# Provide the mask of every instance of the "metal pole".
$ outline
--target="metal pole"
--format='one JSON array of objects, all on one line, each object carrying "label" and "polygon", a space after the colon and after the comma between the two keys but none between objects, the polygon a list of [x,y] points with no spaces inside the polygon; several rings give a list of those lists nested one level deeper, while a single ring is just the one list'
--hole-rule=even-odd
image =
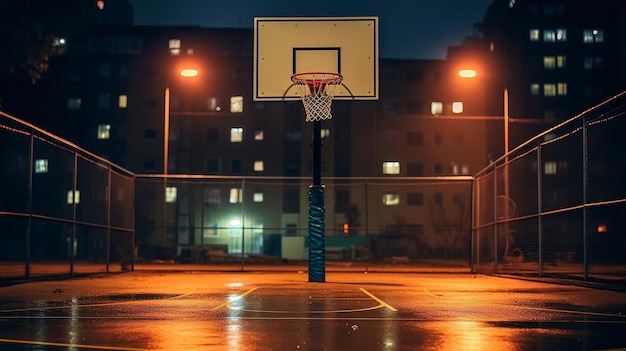
[{"label": "metal pole", "polygon": [[325,252],[324,199],[323,188],[321,184],[321,121],[313,121],[313,183],[310,187],[309,192],[309,282],[325,282]]},{"label": "metal pole", "polygon": [[498,226],[499,222],[498,217],[498,186],[497,188],[498,183],[497,164],[494,164],[494,177],[493,175],[494,181],[493,189],[494,211],[494,247],[493,251],[494,255],[494,273],[498,273]]},{"label": "metal pole", "polygon": [[[107,220],[106,243],[106,260],[105,258],[106,266],[106,272],[109,273],[110,269],[110,253],[111,231],[111,219],[112,189],[112,178],[111,174],[112,172],[110,163],[108,166],[108,191],[107,198],[108,202],[107,211]],[[131,253],[132,255],[132,248]]]},{"label": "metal pole", "polygon": [[470,272],[475,273],[474,265],[477,256],[475,253],[475,246],[477,246],[477,239],[476,241],[477,229],[476,231],[477,226],[476,213],[478,213],[476,209],[477,203],[478,203],[477,199],[478,195],[476,193],[476,179],[473,179],[470,184],[470,190],[471,198],[470,196],[471,204],[471,220],[470,243]]},{"label": "metal pole", "polygon": [[163,242],[164,246],[167,246],[167,188],[168,166],[169,139],[170,107],[170,89],[166,86],[165,90],[164,99],[164,133],[163,137],[164,141],[163,150],[163,217]]},{"label": "metal pole", "polygon": [[543,257],[544,253],[543,242],[543,228],[542,223],[543,219],[542,212],[542,157],[542,146],[540,141],[538,141],[537,154],[537,201],[538,209],[537,207],[538,219],[538,276],[541,277],[543,276]]},{"label": "metal pole", "polygon": [[74,273],[75,256],[74,254],[76,242],[76,232],[77,220],[76,216],[77,210],[77,205],[76,201],[77,197],[77,161],[78,159],[77,152],[75,149],[74,154],[73,177],[72,209],[72,232],[70,246],[70,277],[74,278],[73,277]]},{"label": "metal pole", "polygon": [[33,210],[32,209],[33,184],[34,162],[34,135],[31,129],[30,138],[29,163],[28,187],[27,208],[28,216],[26,232],[25,245],[25,279],[30,279],[31,251],[32,225]]},{"label": "metal pole", "polygon": [[244,204],[245,202],[244,197],[245,191],[244,193],[245,187],[245,179],[242,179],[241,190],[241,199],[242,197],[241,206],[241,229],[242,227],[241,233],[242,237],[241,244],[241,271],[244,271],[245,251],[245,213]]},{"label": "metal pole", "polygon": [[588,233],[589,233],[587,219],[588,212],[587,208],[588,198],[588,159],[587,136],[587,125],[585,115],[583,115],[582,122],[583,123],[582,130],[582,139],[583,173],[583,243],[583,278],[585,281],[589,279],[588,264],[588,246],[589,242]]}]

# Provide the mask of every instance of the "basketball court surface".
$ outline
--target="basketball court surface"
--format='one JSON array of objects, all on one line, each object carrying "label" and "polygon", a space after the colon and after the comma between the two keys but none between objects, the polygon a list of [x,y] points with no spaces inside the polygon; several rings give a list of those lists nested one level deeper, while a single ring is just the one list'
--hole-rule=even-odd
[{"label": "basketball court surface", "polygon": [[402,273],[329,273],[325,283],[307,283],[305,271],[261,272],[143,271],[61,281],[33,282],[0,288],[0,349],[5,350],[391,350],[626,350],[626,294],[622,292],[470,274]]}]

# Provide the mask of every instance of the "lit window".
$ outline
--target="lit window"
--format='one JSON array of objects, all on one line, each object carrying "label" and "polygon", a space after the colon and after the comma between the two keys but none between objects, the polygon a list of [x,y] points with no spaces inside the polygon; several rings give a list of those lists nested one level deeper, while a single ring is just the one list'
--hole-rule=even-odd
[{"label": "lit window", "polygon": [[232,96],[230,99],[230,106],[231,113],[242,113],[243,111],[243,96]]},{"label": "lit window", "polygon": [[98,139],[109,139],[110,137],[110,125],[98,125],[97,136]]},{"label": "lit window", "polygon": [[566,67],[566,56],[560,55],[556,57],[556,64],[558,68],[562,68]]},{"label": "lit window", "polygon": [[255,191],[253,195],[253,201],[259,203],[259,202],[263,202],[264,198],[263,197],[263,192],[259,191]]},{"label": "lit window", "polygon": [[434,115],[438,115],[442,114],[443,110],[443,103],[441,102],[431,102],[431,114]]},{"label": "lit window", "polygon": [[455,113],[462,113],[463,111],[463,103],[461,102],[453,102],[452,105],[452,112]]},{"label": "lit window", "polygon": [[127,108],[127,95],[119,95],[118,102],[118,107],[121,108]]},{"label": "lit window", "polygon": [[233,127],[235,128],[231,128],[230,141],[233,142],[242,142],[243,140],[243,128],[239,127]]},{"label": "lit window", "polygon": [[175,187],[166,187],[166,202],[169,203],[173,203],[177,201],[177,188]]},{"label": "lit window", "polygon": [[553,56],[544,56],[543,60],[543,64],[545,69],[552,69],[556,68],[556,58]]},{"label": "lit window", "polygon": [[221,107],[219,105],[217,97],[209,97],[207,101],[207,107],[208,111],[215,111],[217,112],[221,111]]},{"label": "lit window", "polygon": [[262,161],[255,161],[254,164],[254,171],[258,172],[262,172],[264,169],[264,162]]},{"label": "lit window", "polygon": [[563,83],[557,83],[557,95],[567,95],[567,83]]},{"label": "lit window", "polygon": [[67,193],[67,204],[79,204],[80,202],[80,192],[81,191],[77,190],[74,192],[73,190],[69,190]]},{"label": "lit window", "polygon": [[81,108],[81,102],[82,102],[81,98],[70,98],[67,100],[67,104],[68,110],[77,110]]},{"label": "lit window", "polygon": [[400,163],[396,161],[386,161],[388,162],[383,162],[383,166],[382,170],[383,174],[400,174]]},{"label": "lit window", "polygon": [[544,85],[544,96],[556,96],[556,86],[555,84],[551,84],[547,83],[545,84]]},{"label": "lit window", "polygon": [[547,29],[543,31],[543,41],[546,42],[552,42],[556,41],[556,35],[555,30],[551,29]]},{"label": "lit window", "polygon": [[562,28],[557,28],[556,31],[556,41],[563,42],[567,41],[567,30]]},{"label": "lit window", "polygon": [[169,42],[169,48],[171,55],[178,55],[180,54],[181,44],[181,40],[179,39],[170,39]]},{"label": "lit window", "polygon": [[388,205],[399,205],[400,203],[400,197],[398,193],[387,193],[383,194],[383,204]]},{"label": "lit window", "polygon": [[556,174],[557,172],[557,163],[552,161],[548,162],[545,162],[544,165],[544,174],[549,175]]},{"label": "lit window", "polygon": [[35,165],[34,169],[35,173],[47,173],[48,169],[48,160],[46,159],[39,159],[35,161]]},{"label": "lit window", "polygon": [[242,202],[243,196],[242,189],[238,188],[231,188],[230,191],[229,202],[233,204]]},{"label": "lit window", "polygon": [[531,95],[539,95],[540,87],[541,86],[537,83],[532,83],[530,87],[530,91]]},{"label": "lit window", "polygon": [[330,137],[330,130],[328,129],[321,129],[320,131],[320,135],[321,139],[328,139],[326,138]]},{"label": "lit window", "polygon": [[65,38],[59,37],[55,38],[55,39],[53,43],[53,46],[58,47],[58,46],[62,46],[66,45],[67,42]]},{"label": "lit window", "polygon": [[254,140],[259,141],[265,140],[264,139],[264,131],[262,130],[256,130],[254,133]]},{"label": "lit window", "polygon": [[587,30],[583,30],[583,42],[586,43],[603,42],[603,30],[593,29],[585,29]]},{"label": "lit window", "polygon": [[530,41],[539,41],[539,29],[530,29],[529,34]]}]

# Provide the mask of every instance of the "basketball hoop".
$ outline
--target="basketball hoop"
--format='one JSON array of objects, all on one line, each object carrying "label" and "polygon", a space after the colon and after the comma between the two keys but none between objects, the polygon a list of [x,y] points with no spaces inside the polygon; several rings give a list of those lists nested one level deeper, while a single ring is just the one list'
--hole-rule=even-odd
[{"label": "basketball hoop", "polygon": [[343,77],[341,74],[324,72],[306,72],[292,75],[291,79],[298,92],[302,99],[304,105],[306,116],[306,122],[313,122],[332,118],[331,111],[332,100],[339,85],[342,85]]}]

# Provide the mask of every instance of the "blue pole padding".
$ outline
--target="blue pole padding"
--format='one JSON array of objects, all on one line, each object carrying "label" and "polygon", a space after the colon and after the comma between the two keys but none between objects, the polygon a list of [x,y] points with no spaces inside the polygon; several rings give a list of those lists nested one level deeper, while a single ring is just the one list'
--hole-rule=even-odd
[{"label": "blue pole padding", "polygon": [[309,282],[325,282],[325,233],[324,214],[325,210],[324,205],[324,190],[322,185],[312,185],[309,189]]}]

